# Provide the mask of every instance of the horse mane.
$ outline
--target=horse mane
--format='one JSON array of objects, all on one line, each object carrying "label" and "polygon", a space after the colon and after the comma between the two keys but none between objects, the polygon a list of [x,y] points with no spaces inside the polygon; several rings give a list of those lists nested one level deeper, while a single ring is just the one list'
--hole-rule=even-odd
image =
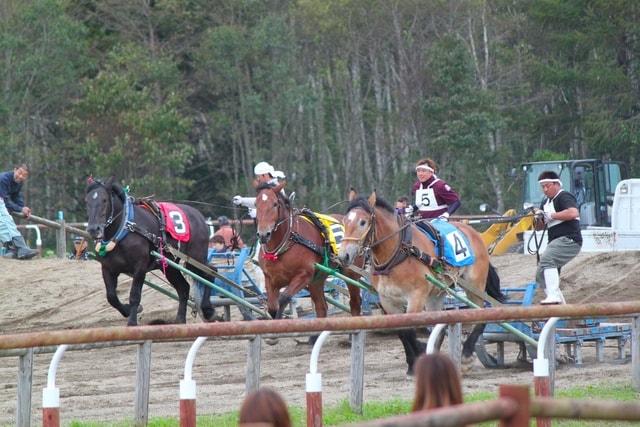
[{"label": "horse mane", "polygon": [[[273,189],[274,186],[275,188],[275,184],[270,183],[266,182],[268,183],[263,183],[259,184],[256,188],[256,194],[265,189]],[[284,203],[287,209],[291,209],[291,207],[290,200],[279,192],[276,192],[276,197]]]},{"label": "horse mane", "polygon": [[[367,198],[360,196],[351,201],[351,202],[347,208],[346,213],[356,208],[360,208],[370,214],[373,213],[371,206],[370,206]],[[380,197],[376,197],[375,207],[377,207],[390,213],[395,213],[395,210],[387,201]]]}]

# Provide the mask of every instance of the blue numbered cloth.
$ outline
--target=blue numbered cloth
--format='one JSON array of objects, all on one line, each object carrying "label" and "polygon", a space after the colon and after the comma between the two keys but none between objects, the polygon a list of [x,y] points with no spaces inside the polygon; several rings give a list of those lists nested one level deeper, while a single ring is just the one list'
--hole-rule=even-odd
[{"label": "blue numbered cloth", "polygon": [[417,228],[422,232],[434,243],[436,250],[436,255],[443,258],[447,264],[456,267],[462,267],[472,265],[475,261],[475,256],[468,240],[465,234],[454,226],[446,221],[438,220],[431,221],[432,226],[437,229],[443,240],[444,256],[439,253],[439,246],[436,238],[421,227]]}]

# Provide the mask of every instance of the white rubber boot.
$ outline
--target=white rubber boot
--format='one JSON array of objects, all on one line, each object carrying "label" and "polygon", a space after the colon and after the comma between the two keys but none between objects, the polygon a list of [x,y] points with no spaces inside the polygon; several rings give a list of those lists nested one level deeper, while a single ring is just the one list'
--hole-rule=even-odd
[{"label": "white rubber boot", "polygon": [[565,304],[564,298],[559,286],[559,274],[556,268],[546,269],[543,272],[545,280],[546,290],[545,288],[547,297],[539,303],[544,304]]}]

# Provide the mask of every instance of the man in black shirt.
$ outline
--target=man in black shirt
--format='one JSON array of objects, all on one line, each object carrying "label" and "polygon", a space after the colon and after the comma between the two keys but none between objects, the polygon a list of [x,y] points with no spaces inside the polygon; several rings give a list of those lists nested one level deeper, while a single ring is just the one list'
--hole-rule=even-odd
[{"label": "man in black shirt", "polygon": [[538,180],[546,197],[540,205],[540,209],[536,210],[536,229],[542,228],[546,225],[548,232],[548,244],[540,259],[536,274],[536,282],[539,287],[545,286],[546,297],[540,304],[563,304],[565,301],[559,286],[559,270],[579,253],[582,245],[582,238],[580,230],[579,215],[575,197],[569,192],[563,190],[561,181],[557,173],[553,171],[545,171],[540,174]]}]

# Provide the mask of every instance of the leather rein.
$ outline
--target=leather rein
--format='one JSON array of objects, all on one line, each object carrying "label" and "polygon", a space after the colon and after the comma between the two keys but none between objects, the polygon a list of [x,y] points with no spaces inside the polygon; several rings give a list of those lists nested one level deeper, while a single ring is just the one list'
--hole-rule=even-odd
[{"label": "leather rein", "polygon": [[[365,233],[359,237],[343,237],[342,241],[356,241],[360,249],[359,255],[368,251],[372,253],[372,262],[374,270],[374,275],[388,275],[392,269],[401,263],[410,256],[413,256],[426,265],[432,267],[440,263],[438,260],[423,252],[417,247],[412,245],[412,231],[410,227],[412,223],[404,217],[400,215],[396,216],[399,228],[386,236],[376,240],[376,212],[373,207],[370,216],[369,225]],[[379,263],[371,251],[371,249],[381,244],[397,234],[400,234],[400,238],[391,256],[385,262]]]}]

